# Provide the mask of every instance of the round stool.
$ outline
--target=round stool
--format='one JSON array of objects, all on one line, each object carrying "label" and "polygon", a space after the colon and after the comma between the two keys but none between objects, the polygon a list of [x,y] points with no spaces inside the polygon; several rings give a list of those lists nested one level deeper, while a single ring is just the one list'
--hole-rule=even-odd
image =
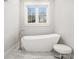
[{"label": "round stool", "polygon": [[[69,54],[70,55],[70,59],[71,59],[71,56],[72,50],[69,46],[62,44],[55,44],[54,47],[54,51],[58,52],[60,55],[60,57],[58,58],[63,59],[63,55],[68,55]],[[55,55],[55,52],[54,53]]]}]

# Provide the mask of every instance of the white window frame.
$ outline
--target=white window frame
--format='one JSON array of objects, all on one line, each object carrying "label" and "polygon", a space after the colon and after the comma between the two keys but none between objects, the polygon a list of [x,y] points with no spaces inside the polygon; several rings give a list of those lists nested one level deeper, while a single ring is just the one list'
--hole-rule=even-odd
[{"label": "white window frame", "polygon": [[[43,2],[43,3],[35,2],[33,3],[33,2],[24,2],[24,24],[25,26],[48,26],[49,25],[49,15],[48,14],[49,14],[49,3],[48,2]],[[46,23],[39,23],[38,21],[39,21],[39,18],[38,18],[38,12],[36,11],[36,14],[37,14],[36,16],[36,22],[35,23],[28,23],[28,8],[25,7],[29,5],[41,6],[40,5],[47,6],[47,12],[46,13],[47,16],[46,16],[46,20],[47,20]],[[36,9],[37,10],[37,9]]]}]

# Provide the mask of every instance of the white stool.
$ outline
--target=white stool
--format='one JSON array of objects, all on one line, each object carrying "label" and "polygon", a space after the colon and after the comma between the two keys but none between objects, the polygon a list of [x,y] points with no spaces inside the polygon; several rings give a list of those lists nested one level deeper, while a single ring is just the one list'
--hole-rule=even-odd
[{"label": "white stool", "polygon": [[[65,55],[70,55],[70,59],[71,59],[71,56],[72,50],[69,46],[62,44],[55,44],[54,47],[54,51],[55,51],[59,53],[60,55],[60,59],[62,59],[62,56]],[[56,52],[54,52],[54,53],[55,53]]]}]

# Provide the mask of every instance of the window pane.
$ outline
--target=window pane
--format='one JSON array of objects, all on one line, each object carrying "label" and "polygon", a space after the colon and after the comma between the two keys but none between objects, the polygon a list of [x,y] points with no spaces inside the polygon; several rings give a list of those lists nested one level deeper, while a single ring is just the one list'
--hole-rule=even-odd
[{"label": "window pane", "polygon": [[34,6],[28,6],[28,23],[35,23],[36,19],[35,21],[35,12],[36,14],[35,10],[36,11]]},{"label": "window pane", "polygon": [[39,7],[39,23],[46,23],[46,7]]}]

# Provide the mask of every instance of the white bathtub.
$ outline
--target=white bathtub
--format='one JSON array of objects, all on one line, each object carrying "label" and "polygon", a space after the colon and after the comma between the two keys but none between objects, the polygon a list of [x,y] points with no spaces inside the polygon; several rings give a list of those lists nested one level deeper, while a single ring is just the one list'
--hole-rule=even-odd
[{"label": "white bathtub", "polygon": [[22,44],[22,45],[26,50],[27,51],[38,52],[36,51],[41,52],[48,52],[52,50],[53,49],[53,45],[57,43],[58,43],[60,36],[61,35],[55,34],[48,34],[46,35],[41,35],[27,36],[23,36],[21,40]]}]

